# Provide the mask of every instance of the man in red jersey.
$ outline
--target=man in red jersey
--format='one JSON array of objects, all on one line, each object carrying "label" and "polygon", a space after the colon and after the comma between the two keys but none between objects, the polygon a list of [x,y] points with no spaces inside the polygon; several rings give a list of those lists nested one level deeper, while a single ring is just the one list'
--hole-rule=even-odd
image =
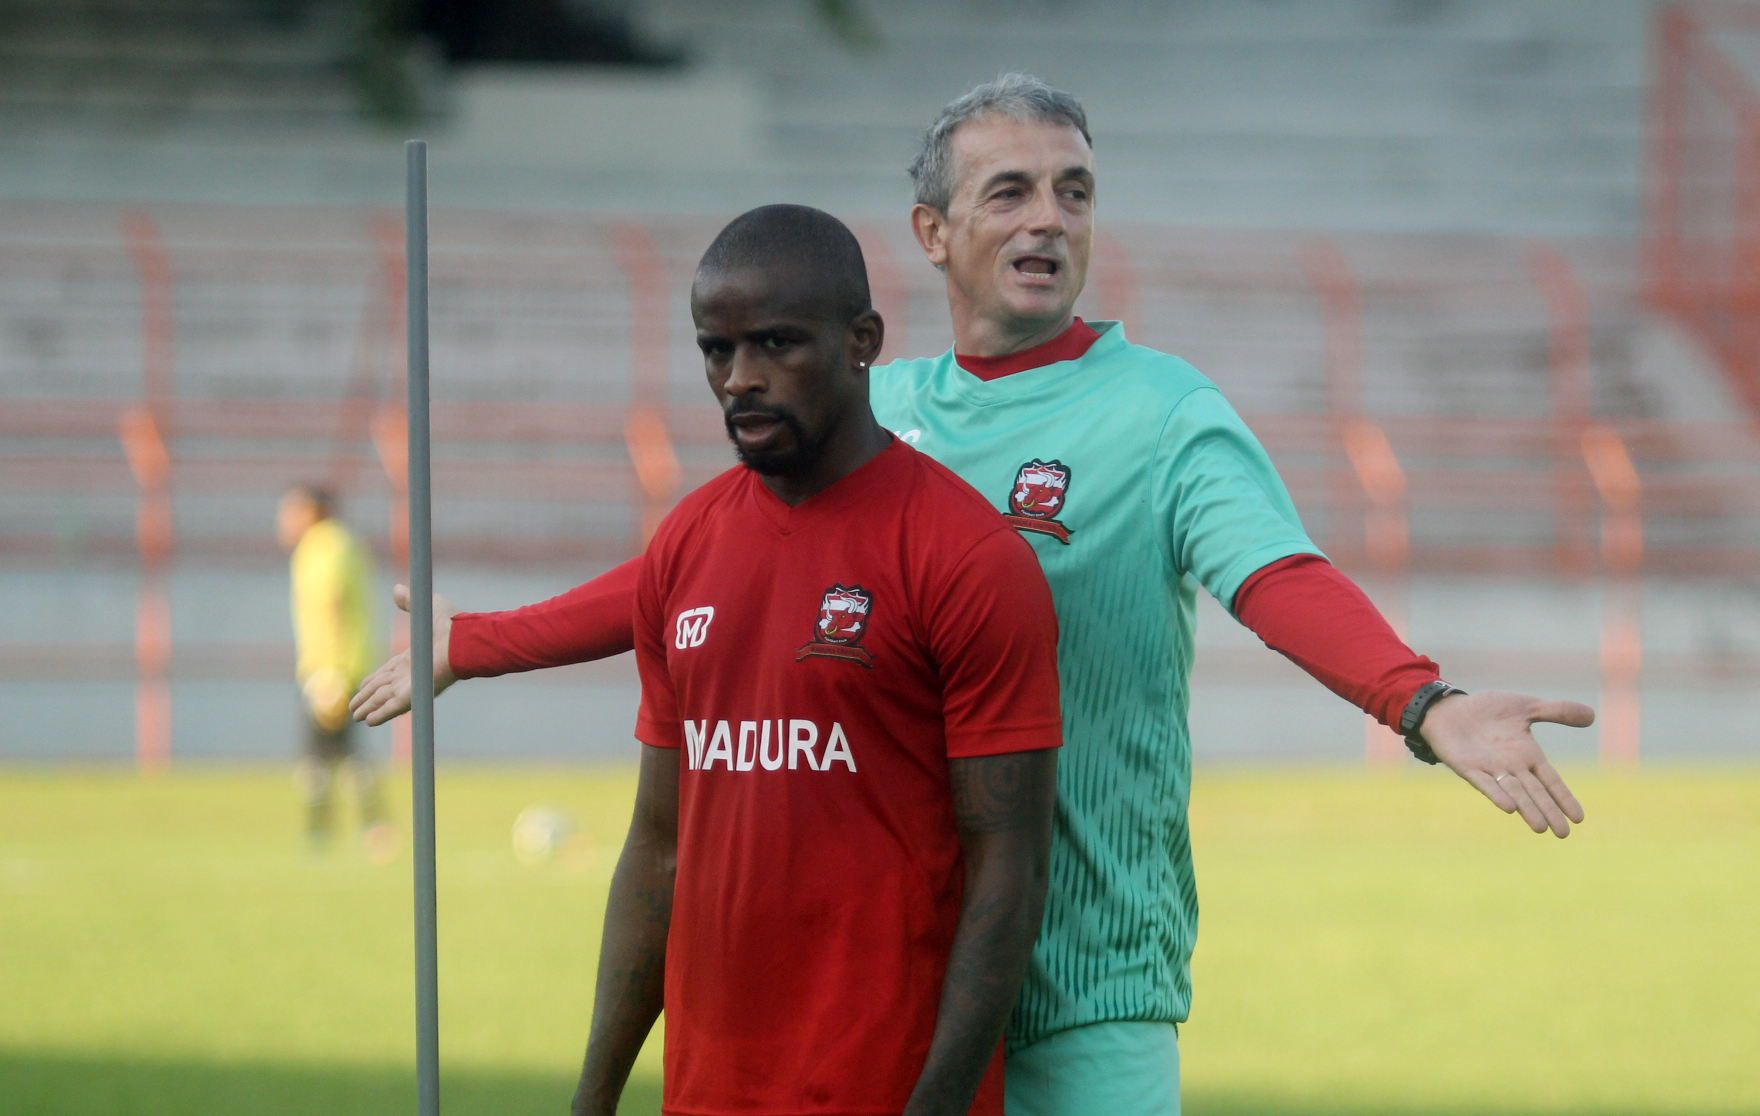
[{"label": "man in red jersey", "polygon": [[667,1014],[664,1111],[763,1116],[1002,1113],[1001,1037],[1041,921],[1061,729],[1050,591],[1029,546],[964,481],[880,428],[868,405],[868,368],[883,339],[856,239],[835,217],[801,206],[768,206],[734,220],[707,251],[692,288],[692,311],[708,374],[742,464],[685,498],[651,540],[635,596],[634,632],[643,692],[637,735],[643,746],[634,821],[611,886],[592,1028],[574,1113],[612,1116],[631,1065],[662,1006]]}]

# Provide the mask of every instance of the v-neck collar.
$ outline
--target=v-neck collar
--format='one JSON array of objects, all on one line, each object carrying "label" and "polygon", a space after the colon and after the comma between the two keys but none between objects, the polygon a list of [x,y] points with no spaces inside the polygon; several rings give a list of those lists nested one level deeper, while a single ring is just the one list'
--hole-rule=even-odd
[{"label": "v-neck collar", "polygon": [[888,486],[907,465],[913,450],[897,438],[890,436],[889,445],[863,465],[801,503],[792,507],[770,490],[756,472],[748,471],[747,481],[753,503],[768,522],[785,535],[828,516],[835,516],[845,509],[868,498],[871,493]]},{"label": "v-neck collar", "polygon": [[984,357],[954,353],[954,360],[962,369],[987,382],[1052,364],[1080,359],[1102,335],[1077,315],[1068,327],[1050,340],[1022,351],[993,357]]},{"label": "v-neck collar", "polygon": [[991,380],[983,380],[959,366],[950,348],[943,357],[952,388],[958,395],[974,405],[983,406],[1027,398],[1046,391],[1060,391],[1070,375],[1083,375],[1087,367],[1128,344],[1120,321],[1105,320],[1086,323],[1101,335],[1076,359],[1058,361]]}]

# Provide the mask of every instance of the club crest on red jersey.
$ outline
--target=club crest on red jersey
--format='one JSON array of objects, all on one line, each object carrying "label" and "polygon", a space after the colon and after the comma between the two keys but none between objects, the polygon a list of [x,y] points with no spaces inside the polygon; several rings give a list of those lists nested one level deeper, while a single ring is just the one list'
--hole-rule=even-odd
[{"label": "club crest on red jersey", "polygon": [[860,643],[868,629],[873,602],[873,595],[858,585],[849,587],[835,585],[825,592],[814,624],[813,639],[797,649],[796,662],[815,656],[853,661],[871,669],[874,657]]},{"label": "club crest on red jersey", "polygon": [[1072,532],[1056,518],[1065,511],[1071,476],[1070,468],[1058,460],[1046,461],[1034,459],[1019,468],[1009,496],[1009,513],[1004,517],[1016,530],[1050,535],[1067,545]]}]

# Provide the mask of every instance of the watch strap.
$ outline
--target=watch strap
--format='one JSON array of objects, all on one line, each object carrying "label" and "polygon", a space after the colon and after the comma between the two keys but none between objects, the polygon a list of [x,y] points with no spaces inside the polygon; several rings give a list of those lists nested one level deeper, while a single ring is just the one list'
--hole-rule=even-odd
[{"label": "watch strap", "polygon": [[1452,694],[1465,694],[1465,691],[1442,680],[1438,679],[1422,686],[1407,704],[1400,717],[1398,731],[1414,757],[1425,763],[1434,765],[1440,762],[1428,743],[1418,734],[1429,709],[1437,701]]}]

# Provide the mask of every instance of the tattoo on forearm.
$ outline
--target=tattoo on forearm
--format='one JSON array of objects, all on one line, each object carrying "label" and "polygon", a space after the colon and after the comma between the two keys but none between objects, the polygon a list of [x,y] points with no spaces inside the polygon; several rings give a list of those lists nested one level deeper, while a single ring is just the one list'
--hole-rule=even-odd
[{"label": "tattoo on forearm", "polygon": [[1023,752],[954,761],[951,781],[956,821],[963,833],[988,833],[1015,827],[1029,821],[1041,804],[1042,780],[1035,778],[1047,762],[1047,753]]},{"label": "tattoo on forearm", "polygon": [[959,924],[949,958],[931,1051],[905,1113],[909,1116],[962,1116],[968,1107],[999,1040],[1025,970],[1042,915],[1055,788],[1056,755],[1052,751],[955,760],[950,773],[956,817],[966,855],[966,883]]}]

